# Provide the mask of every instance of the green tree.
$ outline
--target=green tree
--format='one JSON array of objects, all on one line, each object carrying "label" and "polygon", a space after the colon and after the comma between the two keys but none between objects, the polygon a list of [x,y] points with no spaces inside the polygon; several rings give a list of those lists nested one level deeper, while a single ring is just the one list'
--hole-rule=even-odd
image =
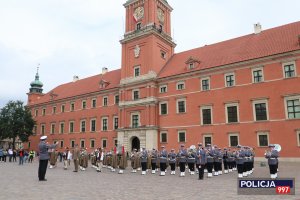
[{"label": "green tree", "polygon": [[0,116],[0,139],[12,139],[13,143],[13,148],[15,148],[15,142],[18,137],[22,142],[27,142],[29,137],[29,136],[33,135],[33,130],[34,126],[36,123],[32,117],[31,113],[28,107],[24,106],[22,101],[9,101],[6,105],[6,106],[1,109]]}]

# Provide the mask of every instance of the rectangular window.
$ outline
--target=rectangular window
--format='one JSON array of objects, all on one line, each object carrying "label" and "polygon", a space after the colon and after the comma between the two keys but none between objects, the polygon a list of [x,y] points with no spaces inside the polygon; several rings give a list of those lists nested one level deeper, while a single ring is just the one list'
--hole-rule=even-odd
[{"label": "rectangular window", "polygon": [[107,131],[108,129],[108,118],[102,118],[102,131]]},{"label": "rectangular window", "polygon": [[297,131],[297,136],[298,146],[300,146],[300,130]]},{"label": "rectangular window", "polygon": [[194,67],[194,63],[189,63],[189,69],[193,69]]},{"label": "rectangular window", "polygon": [[80,127],[81,132],[85,132],[86,130],[86,121],[85,120],[81,120],[81,129]]},{"label": "rectangular window", "polygon": [[37,125],[34,125],[33,132],[34,135],[38,134],[37,133]]},{"label": "rectangular window", "polygon": [[42,114],[44,117],[46,113],[46,109],[44,107],[42,110]]},{"label": "rectangular window", "polygon": [[75,141],[73,140],[71,140],[71,145],[70,143],[71,148],[74,148],[75,146]]},{"label": "rectangular window", "polygon": [[82,109],[86,109],[86,101],[84,101],[86,100],[82,101]]},{"label": "rectangular window", "polygon": [[167,86],[165,85],[161,86],[160,87],[160,91],[159,89],[160,93],[166,93],[167,91]]},{"label": "rectangular window", "polygon": [[63,148],[64,146],[64,141],[60,141],[60,148]]},{"label": "rectangular window", "polygon": [[95,141],[96,140],[92,139],[90,141],[90,148],[95,148]]},{"label": "rectangular window", "polygon": [[97,100],[96,99],[92,99],[92,108],[96,108],[96,104]]},{"label": "rectangular window", "polygon": [[107,146],[107,140],[106,139],[102,139],[102,148],[106,148]]},{"label": "rectangular window", "polygon": [[108,97],[103,97],[103,106],[107,106],[108,104]]},{"label": "rectangular window", "polygon": [[261,147],[267,147],[269,144],[268,134],[266,133],[258,133],[258,145]]},{"label": "rectangular window", "polygon": [[74,111],[75,109],[75,103],[71,103],[70,106],[70,111]]},{"label": "rectangular window", "polygon": [[263,71],[260,67],[259,69],[253,69],[252,71],[253,79],[253,83],[258,83],[264,81],[263,75]]},{"label": "rectangular window", "polygon": [[202,79],[201,80],[201,90],[204,91],[210,90],[210,79],[208,78],[204,78]]},{"label": "rectangular window", "polygon": [[137,114],[133,114],[132,117],[132,127],[134,128],[138,128],[139,126],[139,115]]},{"label": "rectangular window", "polygon": [[44,135],[45,133],[45,125],[43,125],[45,124],[41,125],[41,134]]},{"label": "rectangular window", "polygon": [[81,148],[85,148],[85,141],[83,140],[80,141],[80,146]]},{"label": "rectangular window", "polygon": [[160,115],[167,115],[168,113],[168,106],[166,105],[169,105],[165,102],[161,102],[163,103],[160,103]]},{"label": "rectangular window", "polygon": [[138,100],[139,98],[139,90],[133,90],[133,100]]},{"label": "rectangular window", "polygon": [[176,86],[177,90],[181,90],[185,89],[185,83],[181,81],[182,82],[178,82]]},{"label": "rectangular window", "polygon": [[140,30],[141,28],[141,23],[137,23],[136,26],[136,30]]},{"label": "rectangular window", "polygon": [[72,121],[70,122],[69,123],[69,133],[73,133],[74,131],[74,122]]},{"label": "rectangular window", "polygon": [[288,119],[300,119],[300,99],[290,99],[286,101],[287,111],[287,115]]},{"label": "rectangular window", "polygon": [[258,121],[266,120],[268,119],[267,114],[267,107],[266,103],[254,103],[255,113],[255,120]]},{"label": "rectangular window", "polygon": [[225,74],[225,83],[226,87],[231,87],[235,85],[235,78],[233,73],[229,73],[231,74]]},{"label": "rectangular window", "polygon": [[212,144],[212,136],[204,136],[204,142],[206,148],[208,144]]},{"label": "rectangular window", "polygon": [[60,129],[59,133],[62,134],[64,133],[64,129],[65,125],[64,122],[61,122],[60,125]]},{"label": "rectangular window", "polygon": [[119,95],[115,95],[115,104],[118,105],[119,103]]},{"label": "rectangular window", "polygon": [[167,143],[167,133],[163,132],[164,133],[161,133],[160,137],[161,135],[160,139],[160,142],[163,143]]},{"label": "rectangular window", "polygon": [[114,117],[114,128],[115,130],[118,129],[118,117]]},{"label": "rectangular window", "polygon": [[134,77],[136,77],[140,76],[140,67],[138,66],[136,67],[134,67]]},{"label": "rectangular window", "polygon": [[230,105],[226,105],[226,109],[227,123],[232,123],[240,121],[238,119],[238,105],[236,104],[228,104]]},{"label": "rectangular window", "polygon": [[114,144],[117,148],[118,146],[118,139],[114,139]]},{"label": "rectangular window", "polygon": [[177,113],[185,113],[186,111],[186,100],[185,99],[183,100],[177,100]]},{"label": "rectangular window", "polygon": [[186,132],[184,131],[179,131],[178,134],[178,142],[186,142]]},{"label": "rectangular window", "polygon": [[94,132],[96,131],[96,119],[91,119],[90,125],[91,129],[90,127],[91,130],[89,131]]},{"label": "rectangular window", "polygon": [[229,143],[230,147],[236,147],[239,143],[239,138],[238,134],[229,134]]},{"label": "rectangular window", "polygon": [[284,64],[284,70],[285,78],[288,78],[295,77],[296,74],[295,69],[295,64],[293,63],[287,63],[289,64]]},{"label": "rectangular window", "polygon": [[54,134],[55,132],[55,124],[51,124],[51,134]]},{"label": "rectangular window", "polygon": [[65,105],[61,105],[61,112],[64,113],[65,111]]},{"label": "rectangular window", "polygon": [[56,114],[56,106],[54,106],[52,110],[52,113],[55,114]]},{"label": "rectangular window", "polygon": [[201,107],[202,115],[202,125],[205,125],[212,124],[212,111],[211,113],[212,108],[210,107],[203,107],[202,109]]},{"label": "rectangular window", "polygon": [[38,110],[36,108],[35,113],[35,117],[39,116],[38,115]]}]

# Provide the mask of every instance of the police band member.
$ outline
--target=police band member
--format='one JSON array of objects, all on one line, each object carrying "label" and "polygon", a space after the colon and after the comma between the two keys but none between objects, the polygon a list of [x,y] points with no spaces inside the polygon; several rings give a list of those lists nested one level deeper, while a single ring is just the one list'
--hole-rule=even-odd
[{"label": "police band member", "polygon": [[184,144],[181,144],[180,150],[179,151],[177,155],[177,156],[179,160],[180,173],[180,177],[184,177],[185,175],[185,169],[186,161],[188,154],[186,150],[185,148],[184,150]]},{"label": "police band member", "polygon": [[160,176],[165,176],[165,173],[167,162],[168,153],[166,149],[165,150],[165,146],[161,146],[162,149],[159,154],[160,168]]},{"label": "police band member", "polygon": [[211,144],[207,144],[207,151],[206,153],[207,161],[206,165],[208,173],[207,176],[209,178],[213,177],[212,176],[212,171],[214,163],[214,153],[211,147]]},{"label": "police band member", "polygon": [[142,170],[142,175],[146,175],[147,165],[148,158],[148,154],[145,148],[142,148],[142,150],[140,154],[140,158]]},{"label": "police band member", "polygon": [[198,146],[196,154],[196,164],[198,171],[199,176],[199,180],[202,180],[203,178],[204,172],[204,168],[207,161],[206,158],[207,160],[206,156],[206,152],[202,146],[201,142],[199,145],[198,143]]},{"label": "police band member", "polygon": [[171,175],[175,175],[175,167],[177,154],[176,154],[174,149],[171,149],[171,151],[168,155],[168,158],[169,164],[171,168]]},{"label": "police band member", "polygon": [[130,157],[131,161],[132,173],[136,173],[137,172],[138,164],[138,156],[137,149],[133,149],[133,150]]},{"label": "police band member", "polygon": [[238,178],[243,178],[243,176],[247,176],[246,175],[244,171],[244,168],[245,154],[244,148],[242,146],[238,145],[237,147],[238,149],[236,153],[236,161],[238,174]]},{"label": "police band member", "polygon": [[151,166],[152,174],[155,174],[156,170],[157,161],[158,157],[157,159],[157,153],[156,149],[153,148],[151,152]]},{"label": "police band member", "polygon": [[117,173],[122,174],[123,174],[125,169],[126,169],[127,165],[127,159],[125,151],[124,146],[122,146],[122,151],[119,153],[121,153],[119,157],[120,158],[119,163],[119,172]]},{"label": "police band member", "polygon": [[196,155],[193,149],[189,149],[187,160],[188,167],[189,169],[190,175],[194,175],[195,173],[195,161]]},{"label": "police band member", "polygon": [[270,177],[273,179],[277,178],[277,170],[278,162],[279,152],[274,148],[275,146],[274,144],[270,144],[269,146],[270,150],[265,153],[265,158],[269,159],[268,160],[268,162],[270,173]]},{"label": "police band member", "polygon": [[96,170],[97,172],[101,172],[102,170],[104,157],[104,153],[102,149],[103,148],[98,148],[96,152],[95,151],[96,163],[97,168]]}]

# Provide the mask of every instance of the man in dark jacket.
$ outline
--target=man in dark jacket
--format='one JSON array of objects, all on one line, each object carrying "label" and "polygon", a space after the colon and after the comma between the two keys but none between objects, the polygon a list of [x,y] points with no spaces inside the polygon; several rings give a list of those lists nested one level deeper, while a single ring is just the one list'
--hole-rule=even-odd
[{"label": "man in dark jacket", "polygon": [[47,179],[45,179],[45,176],[47,168],[49,157],[48,149],[52,149],[56,148],[57,144],[50,145],[47,143],[46,142],[47,136],[43,136],[39,139],[41,140],[38,146],[39,148],[39,166],[38,173],[39,181],[47,181]]}]

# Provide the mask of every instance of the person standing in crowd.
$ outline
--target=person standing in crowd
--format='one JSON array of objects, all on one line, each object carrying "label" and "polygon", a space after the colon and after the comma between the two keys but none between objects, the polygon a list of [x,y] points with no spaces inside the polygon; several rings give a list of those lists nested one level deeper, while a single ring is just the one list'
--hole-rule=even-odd
[{"label": "person standing in crowd", "polygon": [[49,157],[48,149],[52,149],[56,148],[57,144],[58,143],[56,143],[52,145],[48,145],[50,144],[46,143],[47,136],[43,136],[40,138],[40,142],[38,146],[39,150],[39,162],[38,175],[39,181],[47,181],[47,179],[45,179],[45,176],[47,168]]},{"label": "person standing in crowd", "polygon": [[170,168],[171,168],[171,175],[175,175],[176,174],[175,170],[176,158],[177,156],[175,152],[175,149],[171,149],[171,151],[168,155]]},{"label": "person standing in crowd", "polygon": [[195,173],[195,160],[196,156],[193,149],[191,147],[188,152],[187,162],[190,174],[190,175],[194,175]]},{"label": "person standing in crowd", "polygon": [[19,165],[23,165],[24,161],[24,150],[21,148],[19,151]]},{"label": "person standing in crowd", "polygon": [[120,157],[119,166],[119,172],[117,173],[122,174],[123,174],[125,169],[126,169],[127,165],[127,159],[124,146],[122,146],[122,149]]},{"label": "person standing in crowd", "polygon": [[68,166],[68,159],[69,149],[67,146],[65,150],[62,154],[63,154],[63,155],[64,170],[67,170]]},{"label": "person standing in crowd", "polygon": [[17,156],[17,152],[15,148],[13,151],[13,162],[17,162],[16,158]]},{"label": "person standing in crowd", "polygon": [[[104,154],[104,153],[102,149],[103,148],[99,148],[95,153],[96,158],[96,162],[97,170],[95,171],[100,172],[102,171],[103,164]],[[119,172],[120,174],[121,169]]]},{"label": "person standing in crowd", "polygon": [[156,170],[157,157],[157,153],[156,149],[153,148],[151,152],[151,164],[152,174],[155,174]]},{"label": "person standing in crowd", "polygon": [[208,178],[212,178],[213,175],[212,172],[213,167],[214,163],[214,155],[213,151],[211,147],[211,144],[207,144],[207,151],[206,153],[207,161],[206,165],[208,173],[207,176]]},{"label": "person standing in crowd", "polygon": [[245,177],[244,168],[244,161],[245,153],[243,148],[239,145],[237,147],[238,149],[236,153],[236,161],[238,174],[238,178],[243,178],[244,175]]},{"label": "person standing in crowd", "polygon": [[14,151],[10,148],[9,147],[8,154],[9,158],[9,162],[12,162],[13,152]]},{"label": "person standing in crowd", "polygon": [[2,162],[3,158],[3,149],[4,148],[0,147],[0,162]]},{"label": "person standing in crowd", "polygon": [[145,148],[142,148],[142,150],[140,156],[142,171],[142,175],[146,175],[147,166],[148,154]]},{"label": "person standing in crowd", "polygon": [[6,162],[7,154],[8,154],[8,150],[7,149],[3,149],[3,161]]},{"label": "person standing in crowd", "polygon": [[29,155],[28,151],[26,150],[24,150],[24,163],[26,163],[28,161]]},{"label": "person standing in crowd", "polygon": [[184,177],[185,175],[185,167],[188,154],[186,150],[185,148],[184,150],[184,144],[181,144],[181,146],[177,156],[178,156],[179,160],[180,173],[180,177]]},{"label": "person standing in crowd", "polygon": [[78,146],[78,144],[76,144],[74,149],[72,151],[72,155],[74,163],[74,166],[75,168],[73,172],[78,172],[78,168],[80,155],[80,150]]},{"label": "person standing in crowd", "polygon": [[196,154],[197,162],[196,160],[196,165],[198,169],[199,179],[199,180],[203,180],[204,174],[204,168],[207,161],[205,160],[207,160],[206,155],[206,151],[202,148],[202,144],[200,144],[202,143],[198,144],[198,148]]},{"label": "person standing in crowd", "polygon": [[268,162],[270,173],[271,180],[272,179],[276,179],[277,177],[277,170],[278,162],[279,152],[275,149],[275,145],[274,144],[270,144],[269,146],[270,150],[265,153],[265,158],[269,159],[268,160]]},{"label": "person standing in crowd", "polygon": [[137,172],[138,164],[138,156],[137,149],[133,149],[133,152],[131,154],[131,163],[132,171],[130,172],[135,173]]},{"label": "person standing in crowd", "polygon": [[34,155],[34,151],[32,149],[29,153],[29,161],[28,162],[32,163],[33,161]]},{"label": "person standing in crowd", "polygon": [[162,149],[159,154],[160,166],[160,172],[161,170],[160,176],[165,176],[165,173],[167,161],[168,154],[166,148],[165,150],[165,146],[160,147],[162,148]]}]

